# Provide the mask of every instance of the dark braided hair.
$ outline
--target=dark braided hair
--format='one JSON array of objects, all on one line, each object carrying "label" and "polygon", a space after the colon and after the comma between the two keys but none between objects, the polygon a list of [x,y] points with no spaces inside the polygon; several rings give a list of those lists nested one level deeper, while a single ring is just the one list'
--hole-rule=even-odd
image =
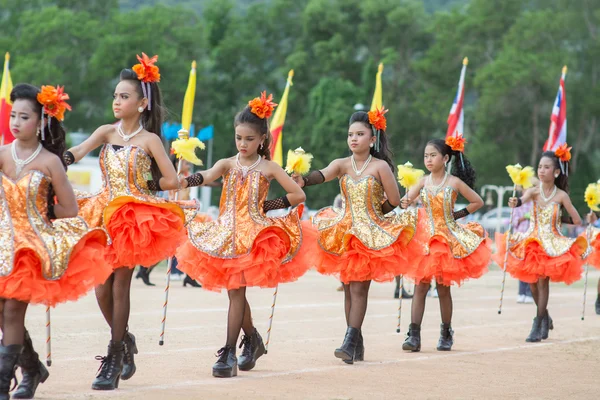
[{"label": "dark braided hair", "polygon": [[[62,123],[53,117],[51,122],[43,124],[44,135],[39,137],[40,142],[45,149],[58,156],[66,171],[67,166],[62,156],[66,150],[66,134]],[[40,120],[42,117],[42,105],[37,101],[37,96],[40,91],[38,87],[29,84],[21,83],[14,86],[10,94],[10,99],[13,104],[17,100],[26,100],[30,101],[32,108]],[[55,193],[51,183],[48,192],[48,218],[52,219],[56,218],[53,211]]]},{"label": "dark braided hair", "polygon": [[[376,151],[375,146],[370,149],[370,154],[375,157],[384,161],[389,165],[392,171],[395,171],[395,167],[392,161],[393,154],[389,147],[387,136],[385,132],[381,129],[379,139],[379,151]],[[349,126],[356,122],[362,123],[371,130],[373,136],[375,136],[376,132],[374,128],[370,122],[368,113],[364,111],[359,111],[352,114],[349,121]]]},{"label": "dark braided hair", "polygon": [[475,171],[463,152],[461,161],[461,153],[453,150],[450,146],[446,144],[445,140],[439,139],[433,139],[426,144],[434,146],[443,156],[449,155],[449,160],[452,164],[452,174],[460,179],[468,185],[473,190],[475,186],[476,176]]},{"label": "dark braided hair", "polygon": [[247,106],[234,117],[234,128],[242,124],[246,124],[252,126],[260,135],[264,135],[265,139],[262,146],[259,146],[257,153],[267,160],[271,160],[270,148],[272,140],[272,136],[268,124],[267,118],[261,118],[254,114],[249,106]]}]

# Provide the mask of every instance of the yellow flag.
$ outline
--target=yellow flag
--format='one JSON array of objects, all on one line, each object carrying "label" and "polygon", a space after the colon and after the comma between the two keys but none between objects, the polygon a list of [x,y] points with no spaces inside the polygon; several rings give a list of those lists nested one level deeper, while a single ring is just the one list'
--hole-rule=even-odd
[{"label": "yellow flag", "polygon": [[9,70],[9,64],[10,56],[8,51],[5,56],[4,68],[0,88],[0,144],[6,144],[12,142],[14,138],[11,133],[9,127],[9,123],[12,104],[10,100],[10,96],[13,86]]},{"label": "yellow flag", "polygon": [[282,131],[284,124],[287,110],[289,90],[292,85],[292,80],[294,73],[293,69],[288,72],[288,77],[285,89],[282,97],[277,107],[271,122],[271,132],[273,139],[271,146],[271,159],[282,167],[283,165],[282,136]]},{"label": "yellow flag", "polygon": [[189,132],[191,124],[193,112],[194,101],[195,97],[196,83],[196,61],[192,61],[188,84],[186,91],[183,104],[182,117],[182,128]]},{"label": "yellow flag", "polygon": [[384,68],[383,63],[380,63],[378,69],[376,77],[376,81],[375,90],[371,106],[370,111],[373,111],[377,109],[381,109],[383,104],[382,99],[382,73]]}]

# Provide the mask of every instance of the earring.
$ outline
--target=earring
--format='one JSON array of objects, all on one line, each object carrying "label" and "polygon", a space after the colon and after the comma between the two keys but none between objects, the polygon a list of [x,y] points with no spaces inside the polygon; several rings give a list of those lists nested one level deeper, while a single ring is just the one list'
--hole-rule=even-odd
[{"label": "earring", "polygon": [[447,167],[448,162],[446,160],[444,163],[445,168],[446,167]]},{"label": "earring", "polygon": [[559,177],[559,174],[556,174],[554,175],[556,179],[557,178]]},{"label": "earring", "polygon": [[373,148],[374,146],[374,144],[372,143],[370,143],[370,147]]},{"label": "earring", "polygon": [[144,109],[141,105],[140,107],[137,108],[139,109],[137,109],[139,113],[141,113],[145,110]]}]

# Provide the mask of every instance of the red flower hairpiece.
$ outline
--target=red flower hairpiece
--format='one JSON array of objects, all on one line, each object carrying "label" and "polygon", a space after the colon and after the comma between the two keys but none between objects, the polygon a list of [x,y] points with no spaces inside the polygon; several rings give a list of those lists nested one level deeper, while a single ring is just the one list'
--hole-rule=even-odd
[{"label": "red flower hairpiece", "polygon": [[465,144],[467,143],[463,136],[459,133],[457,132],[455,136],[451,136],[447,138],[446,139],[445,143],[449,146],[450,146],[453,151],[457,151],[463,153],[464,151]]},{"label": "red flower hairpiece", "polygon": [[376,130],[380,130],[385,131],[387,127],[387,123],[386,119],[384,115],[389,111],[382,106],[381,109],[376,109],[368,112],[369,122]]},{"label": "red flower hairpiece", "polygon": [[260,98],[255,98],[248,103],[252,113],[262,119],[268,118],[272,115],[274,108],[278,105],[272,101],[273,96],[271,93],[267,98],[266,91],[263,91]]},{"label": "red flower hairpiece", "polygon": [[158,60],[158,55],[154,55],[151,59],[146,54],[142,52],[142,57],[135,55],[140,63],[133,66],[132,69],[137,75],[139,80],[146,83],[159,82],[160,80],[160,75],[159,68],[154,65]]},{"label": "red flower hairpiece", "polygon": [[66,110],[72,110],[71,106],[65,101],[70,99],[68,94],[64,92],[64,87],[58,86],[54,87],[45,85],[41,87],[41,92],[37,96],[38,102],[43,105],[43,112],[48,115],[55,118],[60,121],[64,121],[64,114]]},{"label": "red flower hairpiece", "polygon": [[568,147],[567,143],[562,144],[564,145],[559,146],[555,152],[556,157],[563,162],[569,162],[571,158],[571,154],[570,149],[571,151],[572,147]]}]

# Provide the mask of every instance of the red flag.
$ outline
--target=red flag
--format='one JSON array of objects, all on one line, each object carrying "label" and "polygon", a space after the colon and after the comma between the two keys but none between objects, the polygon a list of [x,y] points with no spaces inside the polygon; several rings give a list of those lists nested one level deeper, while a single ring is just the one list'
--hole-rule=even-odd
[{"label": "red flag", "polygon": [[12,104],[10,100],[10,93],[13,87],[9,69],[9,62],[10,56],[8,51],[5,56],[5,61],[1,84],[0,85],[0,135],[2,144],[6,144],[11,143],[14,139],[10,131],[9,120],[10,122],[10,115],[12,108]]}]

